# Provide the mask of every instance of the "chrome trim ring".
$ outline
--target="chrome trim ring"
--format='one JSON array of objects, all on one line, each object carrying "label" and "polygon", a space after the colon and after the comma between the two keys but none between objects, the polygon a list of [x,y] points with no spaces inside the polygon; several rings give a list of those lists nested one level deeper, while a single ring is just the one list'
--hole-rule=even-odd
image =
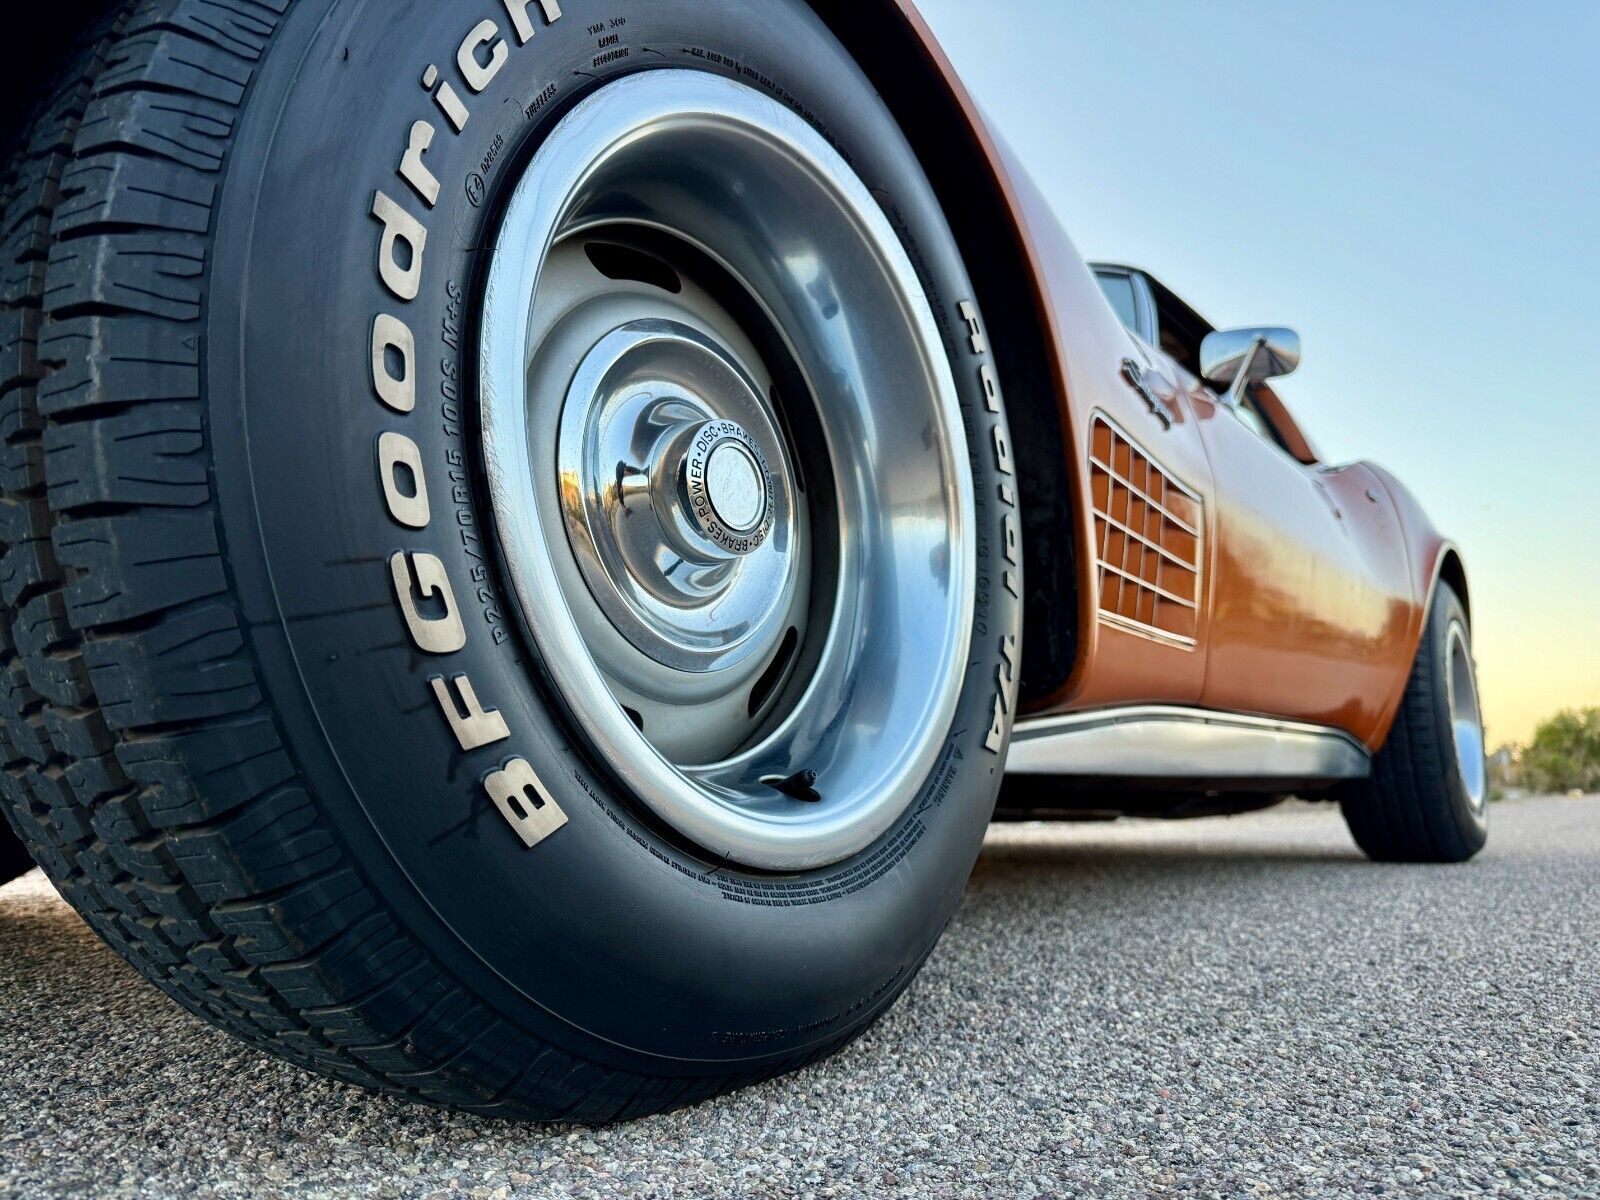
[{"label": "chrome trim ring", "polygon": [[[955,383],[933,313],[905,250],[869,192],[825,138],[766,94],[708,73],[661,68],[602,86],[557,124],[514,189],[491,254],[483,296],[480,371],[485,464],[500,544],[522,619],[577,727],[632,794],[706,854],[763,870],[796,870],[839,861],[868,847],[904,813],[933,770],[954,716],[967,665],[977,580],[974,491]],[[620,242],[643,235],[690,248],[734,283],[776,338],[757,338],[686,269],[679,288],[607,276],[588,253],[591,238]],[[757,345],[777,342],[806,394],[779,396]],[[727,589],[738,619],[696,599],[693,589]],[[793,427],[814,430],[799,471]],[[686,585],[668,559],[676,554],[694,567]]]},{"label": "chrome trim ring", "polygon": [[1484,812],[1487,796],[1487,782],[1484,732],[1468,633],[1460,620],[1452,620],[1447,633],[1445,658],[1447,699],[1456,759],[1463,785],[1472,811],[1479,816]]}]

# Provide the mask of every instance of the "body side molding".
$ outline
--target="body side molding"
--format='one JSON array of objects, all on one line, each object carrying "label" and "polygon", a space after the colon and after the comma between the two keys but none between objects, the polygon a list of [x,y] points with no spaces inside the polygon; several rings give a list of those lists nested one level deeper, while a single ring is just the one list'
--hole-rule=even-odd
[{"label": "body side molding", "polygon": [[1347,732],[1329,727],[1186,707],[1149,705],[1110,708],[1017,721],[1006,771],[1019,775],[1099,777],[1163,781],[1205,779],[1328,781],[1363,778],[1370,773],[1371,757],[1365,746]]}]

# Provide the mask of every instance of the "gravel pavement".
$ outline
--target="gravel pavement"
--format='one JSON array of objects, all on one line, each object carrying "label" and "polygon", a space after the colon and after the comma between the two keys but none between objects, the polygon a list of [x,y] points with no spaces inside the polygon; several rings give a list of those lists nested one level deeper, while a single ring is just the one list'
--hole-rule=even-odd
[{"label": "gravel pavement", "polygon": [[449,1115],[320,1080],[241,1047],[165,1001],[105,949],[35,873],[0,890],[0,1197],[503,1197],[1072,1196],[1600,1195],[1600,798],[1513,801],[1496,806],[1489,850],[1462,868],[1375,867],[1360,859],[1333,810],[1300,805],[1246,817],[1189,823],[997,827],[948,934],[909,994],[860,1043],[820,1067],[709,1104],[613,1129],[547,1129]]}]

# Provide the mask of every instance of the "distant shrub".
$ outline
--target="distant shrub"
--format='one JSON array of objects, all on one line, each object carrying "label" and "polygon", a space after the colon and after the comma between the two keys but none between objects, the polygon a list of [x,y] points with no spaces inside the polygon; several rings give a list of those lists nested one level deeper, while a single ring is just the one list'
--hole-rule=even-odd
[{"label": "distant shrub", "polygon": [[1522,752],[1516,767],[1521,783],[1529,789],[1545,792],[1564,792],[1576,789],[1588,792],[1600,791],[1600,706],[1574,710],[1566,710],[1540,724],[1531,741]]}]

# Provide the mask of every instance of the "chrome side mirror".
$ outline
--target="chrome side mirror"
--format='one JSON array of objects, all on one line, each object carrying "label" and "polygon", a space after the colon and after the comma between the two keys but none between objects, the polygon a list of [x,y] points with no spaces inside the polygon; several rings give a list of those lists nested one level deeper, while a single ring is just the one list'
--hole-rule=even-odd
[{"label": "chrome side mirror", "polygon": [[1204,337],[1200,351],[1202,374],[1206,381],[1220,388],[1229,388],[1234,401],[1250,386],[1292,373],[1299,365],[1301,354],[1300,337],[1295,331],[1282,327],[1247,327],[1213,332]]}]

